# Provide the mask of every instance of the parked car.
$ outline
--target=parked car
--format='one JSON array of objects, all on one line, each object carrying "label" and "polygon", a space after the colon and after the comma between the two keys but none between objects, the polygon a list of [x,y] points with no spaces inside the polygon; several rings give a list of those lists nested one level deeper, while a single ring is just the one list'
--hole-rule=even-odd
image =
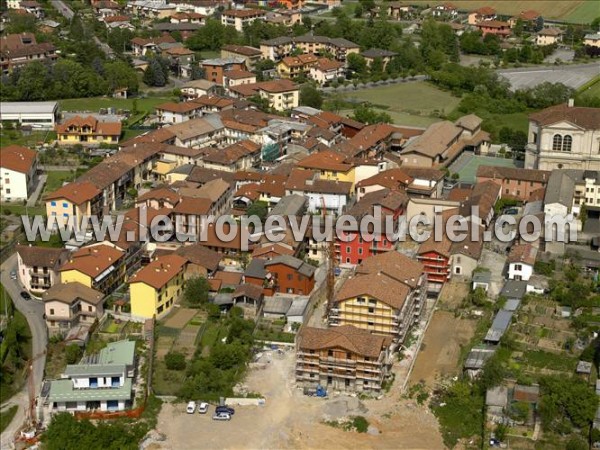
[{"label": "parked car", "polygon": [[22,291],[20,294],[21,297],[26,300],[30,300],[31,299],[31,295],[27,292],[26,291]]},{"label": "parked car", "polygon": [[198,412],[201,414],[206,414],[208,411],[209,406],[208,403],[205,402],[201,402],[198,406]]},{"label": "parked car", "polygon": [[187,406],[186,410],[188,414],[193,414],[196,410],[196,402],[194,401],[189,401],[187,405]]},{"label": "parked car", "polygon": [[10,277],[12,280],[16,280],[17,279],[17,275],[16,270],[15,272],[14,270],[10,272]]},{"label": "parked car", "polygon": [[213,420],[227,421],[231,420],[231,415],[227,413],[217,413],[212,416]]},{"label": "parked car", "polygon": [[235,414],[235,410],[232,408],[225,405],[221,405],[216,407],[216,414],[224,413],[226,414],[233,415]]}]

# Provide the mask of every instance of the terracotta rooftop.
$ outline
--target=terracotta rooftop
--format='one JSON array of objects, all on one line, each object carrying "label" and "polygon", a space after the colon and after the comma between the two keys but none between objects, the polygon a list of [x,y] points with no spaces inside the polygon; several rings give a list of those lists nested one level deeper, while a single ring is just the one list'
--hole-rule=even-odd
[{"label": "terracotta rooftop", "polygon": [[61,124],[57,124],[54,130],[58,133],[79,133],[79,129],[74,131],[69,130],[70,127],[89,127],[94,134],[109,136],[121,136],[122,126],[121,122],[103,122],[98,120],[91,116],[85,117],[76,116],[67,120]]},{"label": "terracotta rooftop", "polygon": [[207,198],[196,198],[183,196],[178,204],[174,207],[172,211],[176,214],[199,215],[209,215],[213,202]]},{"label": "terracotta rooftop", "polygon": [[331,151],[320,152],[314,153],[304,158],[298,162],[297,166],[308,169],[325,170],[343,172],[348,172],[352,167],[352,165],[345,162],[346,157],[338,153]]},{"label": "terracotta rooftop", "polygon": [[65,199],[74,204],[79,205],[87,201],[89,201],[100,194],[102,192],[95,185],[89,182],[76,182],[78,181],[68,184],[47,195],[45,198],[46,201],[57,199]]},{"label": "terracotta rooftop", "polygon": [[43,301],[46,302],[57,301],[71,305],[78,300],[82,300],[88,303],[95,305],[102,303],[104,297],[103,293],[78,282],[72,282],[68,283],[57,283],[50,287],[42,296]]},{"label": "terracotta rooftop", "polygon": [[222,15],[230,17],[243,18],[259,17],[266,15],[265,11],[258,9],[245,9],[241,10],[226,10],[222,12]]},{"label": "terracotta rooftop", "polygon": [[299,350],[326,350],[336,348],[342,349],[364,357],[379,358],[380,354],[391,344],[390,339],[387,337],[371,334],[370,332],[348,325],[326,329],[307,327],[303,327],[299,333],[297,339]]},{"label": "terracotta rooftop", "polygon": [[399,310],[402,308],[410,292],[410,288],[405,284],[394,279],[382,272],[377,272],[353,277],[348,279],[344,284],[336,296],[336,302],[345,300],[365,295],[368,295],[384,303],[394,309]]},{"label": "terracotta rooftop", "polygon": [[189,262],[204,267],[210,271],[216,271],[222,258],[220,254],[198,244],[191,245],[185,245],[178,248],[175,253],[184,258]]},{"label": "terracotta rooftop", "polygon": [[282,59],[282,63],[289,67],[301,67],[310,64],[314,64],[318,61],[318,57],[313,54],[302,54],[297,56],[287,56]]},{"label": "terracotta rooftop", "polygon": [[390,251],[366,258],[356,269],[357,275],[371,274],[381,272],[394,279],[414,289],[418,286],[419,279],[424,271],[423,265],[419,262],[395,251]]},{"label": "terracotta rooftop", "polygon": [[501,180],[517,180],[533,182],[546,183],[550,176],[551,172],[542,170],[517,168],[496,166],[487,166],[483,165],[478,167],[477,172],[477,178],[489,178]]},{"label": "terracotta rooftop", "polygon": [[84,247],[72,254],[71,259],[60,268],[61,272],[71,270],[75,270],[85,274],[94,279],[116,263],[120,258],[124,256],[123,252],[109,245],[103,244]]},{"label": "terracotta rooftop", "polygon": [[357,187],[375,186],[378,185],[387,188],[396,190],[410,185],[415,180],[405,172],[404,169],[398,168],[394,168],[379,173],[375,175],[360,181],[357,185]]},{"label": "terracotta rooftop", "polygon": [[566,104],[561,104],[550,107],[538,112],[529,115],[530,120],[535,122],[542,126],[550,125],[564,121],[572,124],[587,130],[600,130],[600,108],[576,107],[577,106],[570,107]]},{"label": "terracotta rooftop", "polygon": [[66,259],[69,251],[63,248],[44,247],[28,245],[18,245],[14,248],[26,266],[32,267],[36,266],[41,267],[55,268],[60,261]]},{"label": "terracotta rooftop", "polygon": [[156,106],[156,110],[160,110],[165,111],[176,113],[187,113],[198,109],[201,107],[197,103],[193,102],[182,102],[178,103],[174,102],[168,102]]},{"label": "terracotta rooftop", "polygon": [[0,167],[21,173],[28,173],[36,160],[37,156],[37,152],[26,147],[15,145],[9,145],[11,146],[4,147],[0,149]]},{"label": "terracotta rooftop", "polygon": [[143,268],[132,277],[129,282],[131,284],[139,282],[146,284],[156,289],[160,289],[164,286],[176,276],[184,269],[186,263],[186,259],[176,254],[172,254],[159,257]]},{"label": "terracotta rooftop", "polygon": [[256,74],[253,74],[255,73],[244,70],[232,70],[228,71],[224,71],[223,76],[229,79],[236,80],[244,79],[249,78],[256,78]]},{"label": "terracotta rooftop", "polygon": [[245,56],[262,56],[260,49],[248,46],[234,45],[225,45],[221,48],[222,52],[223,50]]},{"label": "terracotta rooftop", "polygon": [[527,264],[532,266],[535,264],[538,248],[529,243],[523,244],[516,244],[511,247],[507,260],[508,263],[522,263]]}]

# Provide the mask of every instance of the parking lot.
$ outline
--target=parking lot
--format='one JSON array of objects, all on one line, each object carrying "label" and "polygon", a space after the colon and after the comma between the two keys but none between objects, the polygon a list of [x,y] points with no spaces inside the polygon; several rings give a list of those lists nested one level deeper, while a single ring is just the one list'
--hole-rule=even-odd
[{"label": "parking lot", "polygon": [[[253,369],[244,384],[248,391],[261,393],[266,399],[266,406],[236,406],[232,421],[212,421],[213,405],[207,414],[185,414],[186,403],[165,404],[159,416],[158,431],[166,436],[166,440],[154,443],[150,448],[174,449],[235,449],[292,448],[297,449],[352,448],[437,449],[443,446],[436,419],[426,407],[416,405],[414,401],[401,399],[399,383],[394,383],[390,392],[381,400],[360,400],[356,397],[330,395],[328,399],[306,397],[295,387],[293,372],[295,357],[291,349],[280,358],[273,356],[264,369]],[[369,433],[362,434],[341,430],[322,422],[352,415],[364,415],[371,424]]]},{"label": "parking lot", "polygon": [[507,79],[510,83],[513,90],[529,88],[547,81],[553,83],[560,82],[571,88],[577,89],[599,74],[597,64],[580,64],[578,65],[569,65],[539,68],[539,67],[519,69],[515,69],[499,70],[498,73]]}]

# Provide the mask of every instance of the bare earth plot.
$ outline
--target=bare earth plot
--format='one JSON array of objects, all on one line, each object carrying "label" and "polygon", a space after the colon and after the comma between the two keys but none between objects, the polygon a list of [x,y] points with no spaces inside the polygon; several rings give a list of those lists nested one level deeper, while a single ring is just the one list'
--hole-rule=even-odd
[{"label": "bare earth plot", "polygon": [[[190,449],[339,449],[441,449],[443,445],[435,417],[424,407],[400,398],[395,384],[390,393],[382,400],[368,400],[361,402],[355,397],[335,397],[328,399],[311,398],[302,395],[293,383],[294,355],[288,351],[282,359],[273,358],[264,370],[251,371],[245,384],[250,391],[261,392],[266,398],[266,406],[238,406],[231,422],[216,422],[211,420],[212,406],[207,415],[185,414],[185,404],[165,404],[159,416],[158,431],[166,435],[166,441],[160,443],[160,448],[181,450]],[[326,417],[333,418],[345,415],[364,415],[375,429],[371,435],[344,431],[321,423]]]},{"label": "bare earth plot", "polygon": [[198,311],[193,309],[185,308],[178,308],[176,312],[167,319],[164,325],[169,328],[183,329],[188,322],[195,316]]},{"label": "bare earth plot", "polygon": [[564,84],[569,87],[576,89],[582,86],[598,75],[598,64],[591,64],[589,65],[578,65],[541,68],[511,69],[498,71],[498,73],[509,81],[513,90],[528,88],[533,87],[547,81],[553,83],[559,82]]}]

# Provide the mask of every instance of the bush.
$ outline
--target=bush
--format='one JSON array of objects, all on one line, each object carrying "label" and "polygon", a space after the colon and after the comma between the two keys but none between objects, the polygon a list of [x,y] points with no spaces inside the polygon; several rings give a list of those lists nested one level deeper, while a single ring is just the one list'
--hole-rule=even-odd
[{"label": "bush", "polygon": [[369,423],[365,417],[361,416],[355,416],[353,419],[352,424],[356,431],[360,433],[366,433],[368,429],[369,425]]},{"label": "bush", "polygon": [[82,350],[78,345],[74,344],[71,344],[66,347],[65,352],[65,353],[67,364],[75,364],[78,362],[82,355]]},{"label": "bush", "polygon": [[170,352],[165,355],[165,362],[167,369],[180,371],[186,369],[186,364],[185,357],[182,353],[176,352]]}]

